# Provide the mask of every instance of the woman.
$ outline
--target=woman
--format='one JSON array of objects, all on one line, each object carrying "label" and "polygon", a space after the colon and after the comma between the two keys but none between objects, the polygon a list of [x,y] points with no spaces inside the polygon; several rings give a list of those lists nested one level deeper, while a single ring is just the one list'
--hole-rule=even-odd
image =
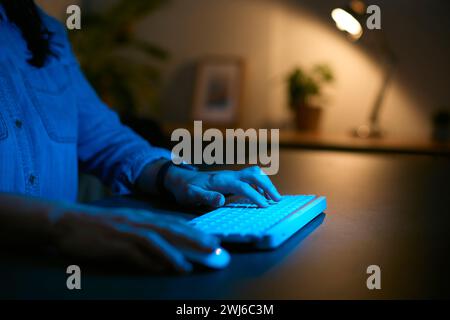
[{"label": "woman", "polygon": [[171,164],[169,151],[153,147],[128,128],[121,124],[116,114],[101,102],[83,75],[72,52],[63,26],[37,8],[32,0],[0,0],[0,234],[4,243],[55,247],[64,253],[90,259],[122,259],[148,269],[169,269],[187,273],[192,267],[178,249],[182,246],[210,252],[217,244],[217,239],[196,231],[178,219],[159,216],[148,212],[118,209],[102,209],[76,204],[77,177],[78,169],[96,174],[118,194],[127,194],[135,190],[154,194],[163,193],[174,197],[178,203],[185,205],[206,205],[217,207],[224,205],[224,194],[238,194],[247,197],[261,206],[266,206],[268,198],[279,201],[280,195],[267,177],[257,168],[209,173],[195,171]]}]

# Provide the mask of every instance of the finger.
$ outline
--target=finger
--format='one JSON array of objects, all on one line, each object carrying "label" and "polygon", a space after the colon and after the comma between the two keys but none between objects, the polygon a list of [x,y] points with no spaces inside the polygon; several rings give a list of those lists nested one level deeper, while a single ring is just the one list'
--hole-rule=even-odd
[{"label": "finger", "polygon": [[268,205],[267,200],[247,183],[240,180],[240,176],[234,171],[233,174],[223,175],[217,174],[213,174],[209,176],[207,187],[208,190],[215,190],[220,192],[224,194],[232,193],[236,195],[240,195],[245,197],[249,199],[261,207],[267,207]]},{"label": "finger", "polygon": [[186,223],[186,221],[178,217],[177,218],[168,215],[146,214],[146,212],[142,212],[142,214],[138,216],[138,219],[128,221],[127,223],[137,228],[141,228],[145,230],[151,230],[160,234],[167,240],[174,244],[184,244],[189,247],[206,252],[210,252],[218,247],[220,243],[217,238],[212,235],[209,235],[194,228]]},{"label": "finger", "polygon": [[151,256],[156,255],[164,263],[173,269],[179,272],[189,272],[192,270],[192,266],[184,257],[182,253],[177,250],[158,235],[152,231],[140,229],[122,224],[116,227],[120,233],[120,236],[124,239],[128,239],[140,247],[141,250]]},{"label": "finger", "polygon": [[[186,259],[183,254],[163,239],[162,237],[155,233],[151,233],[145,232],[147,237],[151,242],[159,253],[165,257],[168,262],[174,266],[176,271],[183,273],[192,271],[192,266]],[[144,249],[149,248],[146,246],[144,246]]]},{"label": "finger", "polygon": [[81,259],[87,259],[101,262],[102,263],[110,263],[121,262],[149,271],[161,271],[167,268],[167,263],[165,268],[161,263],[155,259],[151,259],[140,252],[138,248],[128,239],[122,239],[114,235],[105,236],[100,231],[97,236],[91,237],[90,242],[96,245],[87,246],[80,246],[79,240],[70,238],[60,244],[60,249],[65,254]]},{"label": "finger", "polygon": [[268,205],[267,200],[247,183],[238,180],[233,182],[232,182],[230,186],[232,192],[238,195],[244,196],[249,199],[260,207],[267,207]]},{"label": "finger", "polygon": [[205,205],[216,208],[225,205],[225,197],[221,193],[214,191],[206,190],[194,185],[189,185],[188,193],[188,197],[196,204]]},{"label": "finger", "polygon": [[246,170],[242,171],[242,180],[251,184],[253,184],[262,189],[265,193],[269,195],[272,200],[277,201],[281,201],[281,196],[276,188],[273,184],[268,176],[258,167],[254,167],[250,170]]},{"label": "finger", "polygon": [[206,252],[211,252],[217,248],[220,244],[219,240],[215,237],[207,234],[196,229],[190,226],[183,224],[165,224],[155,223],[147,227],[152,229],[163,237],[172,244],[176,246],[183,246]]},{"label": "finger", "polygon": [[[268,196],[265,191],[261,188],[254,184],[250,184],[252,188],[253,188],[259,193],[268,199],[269,199]],[[245,182],[248,182],[244,180],[242,180]]]}]

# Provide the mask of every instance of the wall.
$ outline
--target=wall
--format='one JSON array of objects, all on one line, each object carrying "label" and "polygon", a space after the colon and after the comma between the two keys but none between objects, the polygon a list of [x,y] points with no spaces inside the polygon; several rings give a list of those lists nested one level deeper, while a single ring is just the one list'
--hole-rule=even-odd
[{"label": "wall", "polygon": [[66,17],[66,10],[69,5],[75,4],[79,4],[80,0],[57,0],[59,1],[51,0],[36,0],[36,3],[41,7],[48,13],[53,16],[57,18],[61,21],[65,21]]},{"label": "wall", "polygon": [[[296,65],[307,66],[319,62],[327,62],[334,68],[338,82],[327,91],[329,96],[322,130],[329,132],[343,132],[365,121],[382,79],[380,59],[370,53],[370,43],[350,43],[334,26],[329,16],[330,10],[346,1],[240,0],[172,0],[164,8],[141,23],[138,32],[139,36],[156,42],[169,49],[172,54],[171,62],[166,66],[167,93],[164,101],[165,119],[179,121],[188,118],[192,94],[195,61],[207,54],[240,55],[247,60],[247,69],[243,116],[243,126],[260,126],[277,125],[290,117],[285,98],[284,77]],[[447,77],[449,70],[448,58],[450,51],[448,32],[450,23],[445,16],[449,2],[439,0],[423,1],[370,1],[382,7],[382,25],[400,58],[400,62],[394,81],[387,94],[381,118],[384,127],[392,136],[423,137],[430,135],[430,114],[438,107],[448,105]],[[365,34],[366,39],[376,35]]]},{"label": "wall", "polygon": [[[331,8],[344,4],[343,0],[171,0],[163,8],[140,23],[137,32],[138,36],[161,45],[171,52],[171,60],[163,66],[166,86],[163,101],[162,120],[180,122],[189,119],[195,76],[195,65],[198,60],[207,55],[241,55],[246,61],[246,79],[242,117],[242,126],[280,126],[292,117],[286,105],[285,81],[286,74],[296,65],[308,67],[317,62],[328,62],[335,71],[337,82],[327,90],[327,99],[322,130],[333,133],[342,133],[365,121],[382,80],[382,62],[372,49],[377,35],[374,31],[365,34],[360,42],[350,43],[341,32],[337,31],[330,17]],[[433,111],[442,106],[449,107],[448,82],[450,47],[450,20],[446,16],[450,6],[447,0],[412,1],[408,0],[373,0],[368,3],[381,5],[382,11],[382,25],[400,60],[394,81],[387,93],[381,116],[382,125],[390,135],[415,138],[428,137],[430,130],[430,118]],[[112,1],[92,0],[84,2],[82,8],[98,8]],[[49,4],[56,2],[40,0]]]}]

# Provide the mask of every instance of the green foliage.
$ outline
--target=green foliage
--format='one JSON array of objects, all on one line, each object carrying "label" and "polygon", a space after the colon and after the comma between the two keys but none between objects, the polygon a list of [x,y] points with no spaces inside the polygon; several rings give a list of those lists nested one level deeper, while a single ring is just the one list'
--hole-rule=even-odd
[{"label": "green foliage", "polygon": [[310,97],[320,95],[321,91],[322,85],[334,81],[333,73],[330,67],[326,65],[320,64],[314,66],[310,72],[306,72],[300,68],[296,68],[289,74],[287,79],[289,100],[290,106],[295,109],[301,104],[305,104]]},{"label": "green foliage", "polygon": [[[139,110],[149,108],[153,109],[157,108],[161,89],[159,68],[154,65],[165,61],[168,57],[168,53],[156,45],[137,39],[134,35],[134,28],[139,19],[147,16],[166,2],[168,0],[120,0],[108,9],[99,13],[83,12],[83,27],[81,31],[70,32],[70,35],[74,50],[87,77],[105,102],[124,113],[135,113]],[[140,55],[145,59],[137,59]],[[136,54],[131,56],[130,51]],[[123,54],[126,50],[127,54]]]}]

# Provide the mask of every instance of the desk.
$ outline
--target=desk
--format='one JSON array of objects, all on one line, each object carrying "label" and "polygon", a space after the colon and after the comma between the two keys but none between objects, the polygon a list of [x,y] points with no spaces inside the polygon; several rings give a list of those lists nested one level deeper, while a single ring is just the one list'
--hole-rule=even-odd
[{"label": "desk", "polygon": [[[218,272],[198,271],[188,276],[156,276],[113,271],[100,271],[88,265],[82,265],[82,291],[76,292],[65,290],[65,268],[76,261],[49,261],[44,257],[37,259],[2,256],[0,267],[0,297],[41,298],[159,298],[200,299],[207,298],[296,299],[335,298],[339,299],[442,298],[450,298],[450,158],[412,155],[375,154],[317,151],[282,150],[280,172],[273,179],[283,193],[313,193],[327,196],[329,205],[328,211],[305,230],[295,235],[277,250],[268,252],[232,252],[232,264],[226,269]],[[369,291],[366,287],[366,268],[373,264],[380,265],[382,290]],[[146,203],[114,198],[102,204],[114,206],[149,207]]]}]

